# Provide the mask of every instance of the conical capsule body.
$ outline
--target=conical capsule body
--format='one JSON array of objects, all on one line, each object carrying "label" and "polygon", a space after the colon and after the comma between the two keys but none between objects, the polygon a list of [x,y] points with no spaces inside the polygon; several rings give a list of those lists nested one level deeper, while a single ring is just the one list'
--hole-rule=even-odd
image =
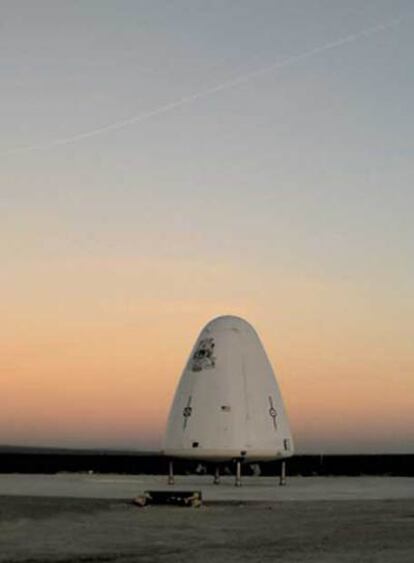
[{"label": "conical capsule body", "polygon": [[178,385],[169,415],[163,451],[167,456],[220,461],[238,459],[263,461],[293,456],[293,441],[281,395],[270,363],[256,332],[249,323],[238,317],[224,316],[210,321],[201,332],[193,348]]}]

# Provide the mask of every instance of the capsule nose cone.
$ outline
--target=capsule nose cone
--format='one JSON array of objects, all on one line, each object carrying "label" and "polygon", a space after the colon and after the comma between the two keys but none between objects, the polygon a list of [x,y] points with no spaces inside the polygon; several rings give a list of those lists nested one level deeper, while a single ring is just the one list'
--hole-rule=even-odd
[{"label": "capsule nose cone", "polygon": [[242,330],[255,332],[251,324],[242,318],[237,316],[231,315],[222,315],[224,316],[219,316],[213,319],[206,325],[204,330],[208,331],[219,330]]}]

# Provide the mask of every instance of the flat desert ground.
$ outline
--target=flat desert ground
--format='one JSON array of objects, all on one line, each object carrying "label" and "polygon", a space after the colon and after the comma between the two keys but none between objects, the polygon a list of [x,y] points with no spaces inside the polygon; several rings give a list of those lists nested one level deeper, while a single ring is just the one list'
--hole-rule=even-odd
[{"label": "flat desert ground", "polygon": [[206,503],[198,509],[164,506],[135,507],[130,500],[147,489],[167,489],[165,477],[62,474],[54,476],[34,475],[0,475],[0,562],[122,563],[143,562],[265,562],[269,561],[340,562],[414,562],[414,479],[394,477],[328,477],[290,478],[286,487],[278,487],[276,478],[246,477],[241,488],[234,488],[232,478],[225,478],[219,486],[212,486],[210,477],[178,477],[175,489],[201,490]]}]

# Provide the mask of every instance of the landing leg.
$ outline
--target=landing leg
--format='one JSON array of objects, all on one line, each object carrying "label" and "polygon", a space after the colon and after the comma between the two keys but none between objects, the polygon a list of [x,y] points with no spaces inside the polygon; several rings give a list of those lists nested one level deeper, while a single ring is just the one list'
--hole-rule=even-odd
[{"label": "landing leg", "polygon": [[175,483],[173,468],[173,461],[170,461],[169,464],[169,470],[168,481],[168,485],[174,485]]},{"label": "landing leg", "polygon": [[219,466],[216,466],[215,470],[214,479],[213,483],[216,485],[220,484],[220,470]]},{"label": "landing leg", "polygon": [[281,468],[279,484],[281,486],[285,486],[286,484],[286,463],[287,462],[283,461],[281,463]]},{"label": "landing leg", "polygon": [[241,463],[242,462],[238,461],[236,463],[236,474],[235,485],[236,487],[240,487],[241,485]]}]

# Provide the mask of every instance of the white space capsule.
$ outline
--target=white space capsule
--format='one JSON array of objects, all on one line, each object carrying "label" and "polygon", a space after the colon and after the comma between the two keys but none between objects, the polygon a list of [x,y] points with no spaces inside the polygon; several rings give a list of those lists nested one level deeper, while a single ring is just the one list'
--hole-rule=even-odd
[{"label": "white space capsule", "polygon": [[164,453],[168,456],[220,462],[230,460],[265,461],[293,456],[293,441],[281,395],[270,363],[256,332],[248,322],[235,316],[221,316],[209,322],[198,337],[182,375],[170,411],[164,445]]}]

